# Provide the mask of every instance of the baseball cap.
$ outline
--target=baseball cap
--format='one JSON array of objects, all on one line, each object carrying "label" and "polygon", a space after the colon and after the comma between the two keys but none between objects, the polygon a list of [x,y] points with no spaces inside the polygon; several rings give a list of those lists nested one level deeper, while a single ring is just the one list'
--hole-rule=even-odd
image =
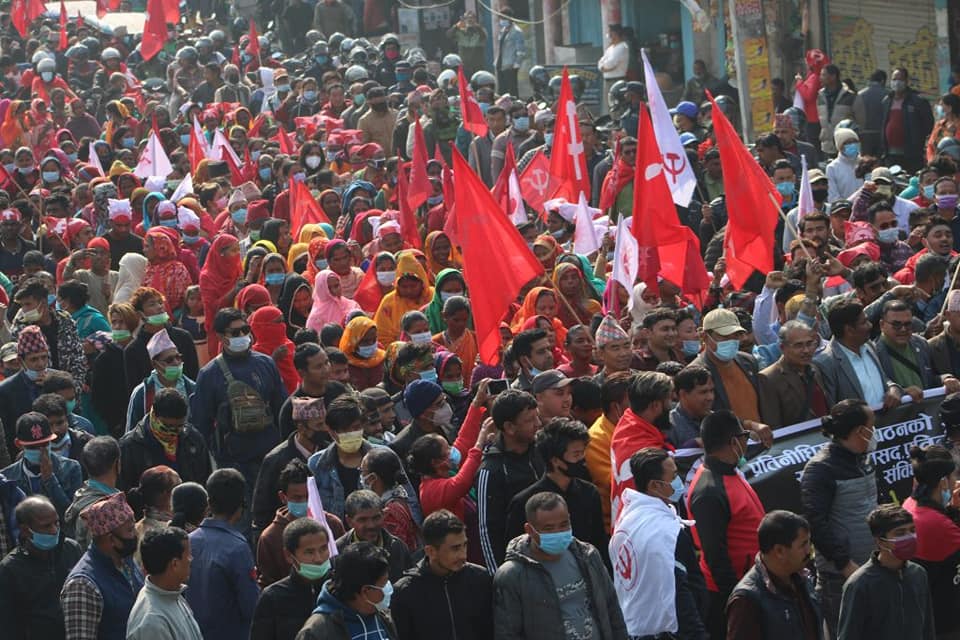
[{"label": "baseball cap", "polygon": [[17,420],[16,427],[16,443],[19,447],[38,445],[53,441],[56,437],[52,432],[51,428],[47,419],[44,415],[37,412],[32,411],[23,415]]},{"label": "baseball cap", "polygon": [[532,382],[532,393],[537,394],[550,389],[557,389],[565,387],[570,384],[573,380],[567,377],[557,369],[550,369],[542,372],[536,375]]},{"label": "baseball cap", "polygon": [[695,120],[698,115],[699,109],[695,103],[688,101],[682,101],[673,109],[670,110],[671,115],[679,114]]},{"label": "baseball cap", "polygon": [[811,184],[819,181],[823,181],[827,180],[827,177],[823,171],[819,169],[815,168],[813,169],[809,169],[807,173],[808,179]]},{"label": "baseball cap", "polygon": [[681,145],[685,147],[690,144],[699,143],[698,138],[693,134],[689,132],[684,132],[680,134],[680,139]]},{"label": "baseball cap", "polygon": [[746,331],[741,325],[736,314],[728,309],[714,309],[705,315],[703,319],[703,330],[714,332],[722,336],[729,336]]},{"label": "baseball cap", "polygon": [[893,177],[889,168],[885,167],[877,167],[872,170],[870,178],[872,182],[883,182],[887,184],[893,184]]},{"label": "baseball cap", "polygon": [[0,346],[0,361],[7,362],[14,360],[18,358],[17,345],[15,342],[9,342]]}]

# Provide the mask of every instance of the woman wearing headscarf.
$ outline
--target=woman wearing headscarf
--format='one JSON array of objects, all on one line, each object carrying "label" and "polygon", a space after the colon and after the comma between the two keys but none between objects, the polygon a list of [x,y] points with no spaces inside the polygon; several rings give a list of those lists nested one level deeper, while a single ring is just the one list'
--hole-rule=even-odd
[{"label": "woman wearing headscarf", "polygon": [[447,268],[437,272],[433,298],[424,311],[430,325],[431,334],[437,334],[446,329],[446,323],[443,316],[443,306],[445,301],[454,295],[467,296],[466,284],[461,272],[452,268]]},{"label": "woman wearing headscarf", "polygon": [[[321,208],[333,225],[336,225],[341,215],[341,199],[339,194],[332,189],[327,189],[320,192],[317,198],[318,203],[320,204]],[[332,239],[333,235],[332,233],[327,236]]]},{"label": "woman wearing headscarf", "polygon": [[[346,238],[350,237],[355,216],[371,208],[372,200],[377,191],[370,182],[355,180],[349,184],[343,193],[341,201],[341,214],[336,223],[336,235],[340,238]],[[366,205],[362,207],[356,206],[354,200]]]},{"label": "woman wearing headscarf", "polygon": [[60,160],[54,155],[48,155],[41,160],[40,167],[40,173],[41,183],[45,189],[71,189],[75,186],[69,179]]},{"label": "woman wearing headscarf", "polygon": [[[224,233],[215,239],[208,254],[201,272],[199,282],[204,309],[205,329],[208,336],[214,336],[213,321],[217,311],[222,308],[232,306],[234,299],[245,283],[241,278],[242,268],[239,243],[235,237]],[[220,350],[219,340],[210,339],[208,341],[211,360]]]},{"label": "woman wearing headscarf", "polygon": [[307,280],[297,273],[288,273],[282,288],[279,300],[277,305],[283,313],[287,326],[287,335],[292,339],[298,330],[306,327],[306,321],[311,309],[311,288]]},{"label": "woman wearing headscarf", "polygon": [[110,182],[104,182],[97,185],[93,188],[93,202],[81,212],[81,217],[92,225],[95,235],[100,236],[105,234],[109,228],[109,199],[118,199],[118,193],[115,185]]},{"label": "woman wearing headscarf", "polygon": [[270,295],[266,288],[259,284],[252,284],[244,287],[236,297],[234,306],[239,309],[248,316],[258,309],[272,304]]},{"label": "woman wearing headscarf", "polygon": [[287,273],[286,261],[280,253],[269,253],[263,259],[260,270],[259,284],[263,285],[268,291],[273,304],[277,304],[283,284],[285,280]]},{"label": "woman wearing headscarf", "polygon": [[29,106],[28,102],[17,100],[12,100],[5,112],[3,121],[0,127],[0,137],[4,146],[10,148],[15,148],[20,146],[28,141],[28,133],[30,126],[28,118]]},{"label": "woman wearing headscarf", "polygon": [[511,323],[511,329],[515,334],[523,330],[525,324],[529,320],[539,315],[545,316],[551,323],[557,333],[557,340],[561,345],[566,335],[566,329],[557,317],[558,302],[555,290],[543,286],[531,289],[524,298],[523,304]]},{"label": "woman wearing headscarf", "polygon": [[599,301],[602,297],[606,288],[606,281],[596,276],[596,272],[586,257],[578,254],[567,254],[561,255],[557,262],[567,262],[578,266],[582,275],[590,288],[589,292],[591,297]]},{"label": "woman wearing headscarf", "polygon": [[396,276],[396,261],[390,252],[379,252],[368,269],[362,281],[355,294],[354,299],[366,313],[375,313],[379,306],[384,296],[394,290],[394,284]]},{"label": "woman wearing headscarf", "polygon": [[320,237],[329,238],[330,237],[319,223],[308,223],[301,226],[297,243],[305,243],[309,244],[313,239]]},{"label": "woman wearing headscarf", "polygon": [[351,385],[358,391],[375,386],[383,381],[384,373],[383,364],[385,357],[385,352],[378,344],[378,333],[377,326],[374,321],[365,316],[359,316],[352,319],[346,326],[338,347],[347,357]]},{"label": "woman wearing headscarf", "polygon": [[149,192],[144,196],[140,207],[134,207],[134,202],[131,200],[131,206],[134,211],[134,225],[141,224],[143,232],[147,231],[152,227],[158,225],[159,222],[155,214],[156,210],[160,203],[166,201],[165,195],[160,192]]},{"label": "woman wearing headscarf", "polygon": [[336,239],[329,242],[325,250],[325,255],[328,262],[328,268],[335,272],[341,278],[341,290],[343,296],[352,299],[364,275],[363,271],[358,267],[354,266],[352,256],[348,246],[343,240]]},{"label": "woman wearing headscarf", "polygon": [[568,262],[560,262],[553,271],[552,278],[559,303],[557,316],[566,328],[579,324],[589,325],[594,315],[603,312],[600,303],[592,298],[579,267]]},{"label": "woman wearing headscarf", "polygon": [[124,303],[129,301],[134,291],[143,285],[148,264],[147,258],[140,254],[131,252],[123,255],[119,262],[118,278],[112,299],[113,303]]},{"label": "woman wearing headscarf", "polygon": [[429,284],[425,270],[417,259],[410,252],[400,252],[395,273],[395,290],[384,296],[374,318],[381,340],[388,344],[398,339],[401,329],[401,319],[406,312],[422,309],[432,298],[435,290]]},{"label": "woman wearing headscarf", "polygon": [[544,234],[537,237],[534,242],[533,250],[537,259],[544,268],[547,275],[551,274],[558,256],[561,252],[560,246],[556,239],[548,234]]},{"label": "woman wearing headscarf", "polygon": [[462,259],[458,250],[454,247],[449,238],[443,231],[432,231],[426,237],[424,243],[424,252],[427,262],[428,270],[432,276],[439,276],[440,272],[446,269],[462,270]]},{"label": "woman wearing headscarf", "polygon": [[455,354],[460,358],[462,369],[462,381],[469,387],[478,354],[478,347],[476,335],[469,327],[471,316],[470,302],[466,297],[456,296],[444,302],[443,317],[445,325],[443,330],[434,334],[432,340],[439,350],[447,351]]},{"label": "woman wearing headscarf", "polygon": [[317,237],[309,240],[308,251],[309,257],[307,261],[306,269],[302,274],[311,282],[315,280],[317,274],[321,271],[328,268],[328,264],[325,253],[326,248],[329,243],[328,239],[324,237]]},{"label": "woman wearing headscarf", "polygon": [[173,318],[175,311],[179,311],[183,303],[186,290],[192,283],[188,269],[179,259],[179,251],[174,239],[179,237],[176,231],[163,227],[156,227],[146,234],[144,245],[144,253],[149,262],[144,279],[145,284],[163,293],[168,314]]},{"label": "woman wearing headscarf", "polygon": [[294,393],[299,384],[300,378],[294,366],[293,358],[295,346],[287,336],[282,312],[276,306],[268,305],[258,309],[251,314],[248,319],[254,339],[253,350],[271,356],[279,369],[280,375],[288,394]]},{"label": "woman wearing headscarf", "polygon": [[286,254],[292,244],[292,239],[290,233],[290,225],[288,221],[273,218],[269,218],[263,224],[260,234],[260,241],[265,240],[271,242],[275,247],[275,252]]},{"label": "woman wearing headscarf", "polygon": [[340,277],[331,270],[322,270],[316,276],[313,289],[313,302],[309,317],[307,318],[306,327],[314,330],[319,333],[324,326],[329,323],[344,325],[347,317],[351,312],[360,309],[359,305],[353,300],[341,296]]}]

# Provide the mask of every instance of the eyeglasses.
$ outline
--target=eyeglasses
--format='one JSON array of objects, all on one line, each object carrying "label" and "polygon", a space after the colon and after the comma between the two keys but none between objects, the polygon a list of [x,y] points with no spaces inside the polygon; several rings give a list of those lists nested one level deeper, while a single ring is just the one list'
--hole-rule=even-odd
[{"label": "eyeglasses", "polygon": [[184,361],[180,353],[174,354],[164,359],[159,359],[158,362],[165,365],[170,365],[182,362]]},{"label": "eyeglasses", "polygon": [[910,329],[912,326],[912,321],[890,321],[884,320],[884,322],[892,327],[896,331],[901,331]]},{"label": "eyeglasses", "polygon": [[814,349],[818,346],[819,342],[816,340],[811,340],[809,341],[788,343],[787,345],[791,348],[800,349],[806,349],[804,350]]},{"label": "eyeglasses", "polygon": [[229,337],[236,337],[245,336],[249,334],[252,329],[248,326],[244,326],[234,329],[227,329],[224,333]]}]

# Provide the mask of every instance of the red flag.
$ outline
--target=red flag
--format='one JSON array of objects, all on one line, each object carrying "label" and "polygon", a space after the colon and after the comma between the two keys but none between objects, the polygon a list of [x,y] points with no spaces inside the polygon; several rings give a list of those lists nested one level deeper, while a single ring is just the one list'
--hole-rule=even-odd
[{"label": "red flag", "polygon": [[198,122],[195,115],[193,125],[190,130],[190,139],[188,147],[188,157],[190,161],[192,171],[195,171],[200,162],[207,158],[207,146]]},{"label": "red flag", "polygon": [[241,69],[241,62],[239,50],[239,45],[235,45],[232,50],[231,63]]},{"label": "red flag", "polygon": [[76,28],[78,33],[80,32],[79,31],[85,27],[85,23],[82,16],[78,9],[78,12],[76,20]]},{"label": "red flag", "polygon": [[12,0],[10,10],[12,23],[23,38],[27,38],[28,34],[29,26],[38,18],[46,12],[46,8],[42,0]]},{"label": "red flag", "polygon": [[406,200],[411,210],[415,210],[421,206],[433,192],[429,177],[426,171],[426,167],[428,160],[426,145],[420,120],[416,119],[414,124],[415,128],[414,142],[412,152],[409,180],[406,191]]},{"label": "red flag", "polygon": [[383,294],[377,279],[375,264],[371,263],[368,267],[355,293],[353,298],[360,306],[364,311],[370,314],[375,314],[383,298]]},{"label": "red flag", "polygon": [[513,145],[508,142],[503,166],[499,175],[496,180],[491,192],[495,200],[500,204],[503,211],[509,213],[511,210],[510,202],[509,185],[510,176],[512,172],[516,171],[516,160]]},{"label": "red flag", "polygon": [[[397,190],[397,197],[402,238],[412,246],[419,249],[422,245],[416,217],[416,207],[410,205],[410,195],[407,189],[409,183],[412,179],[414,170],[410,165],[414,163],[408,163],[401,166],[398,171]],[[425,164],[422,170],[425,177]]]},{"label": "red flag", "polygon": [[266,121],[266,113],[260,113],[254,120],[251,125],[250,129],[247,134],[248,138],[260,137],[260,130],[263,125]]},{"label": "red flag", "polygon": [[699,301],[710,282],[699,251],[699,241],[690,228],[680,223],[665,174],[662,159],[650,116],[646,108],[641,108],[637,135],[638,146],[634,179],[632,232],[638,243],[638,278],[652,287],[656,287],[658,273],[665,279],[679,286],[689,298]]},{"label": "red flag", "polygon": [[457,227],[463,252],[464,278],[471,297],[473,317],[481,361],[490,364],[496,362],[501,341],[499,326],[501,319],[524,285],[544,272],[542,265],[538,262],[515,227],[499,208],[489,191],[454,146],[452,150],[457,201],[470,203],[471,207],[460,207],[457,212]]},{"label": "red flag", "polygon": [[109,8],[109,0],[96,0],[96,14],[99,19],[103,19],[108,12]]},{"label": "red flag", "polygon": [[257,175],[258,164],[252,160],[249,147],[245,147],[244,152],[244,160],[241,169],[241,176],[244,182],[256,180]]},{"label": "red flag", "polygon": [[464,74],[462,66],[458,66],[458,86],[460,101],[461,113],[463,128],[479,136],[486,136],[488,131],[488,127],[481,108],[468,84]]},{"label": "red flag", "polygon": [[299,237],[300,231],[304,224],[330,223],[330,221],[305,184],[290,178],[289,184],[290,194],[290,229],[294,237]]},{"label": "red flag", "polygon": [[253,18],[249,18],[249,41],[247,47],[247,52],[252,56],[259,58],[260,52],[259,38]]},{"label": "red flag", "polygon": [[577,112],[566,67],[563,71],[560,95],[557,105],[556,120],[550,162],[550,177],[558,182],[550,198],[564,197],[570,202],[578,202],[581,190],[589,201],[591,191],[590,180],[586,166],[586,157],[581,137]]},{"label": "red flag", "polygon": [[164,0],[147,0],[147,6],[144,30],[140,47],[142,58],[146,61],[151,59],[161,51],[167,39],[167,26],[165,18]]},{"label": "red flag", "polygon": [[178,24],[180,20],[179,0],[163,0],[163,9],[164,19],[167,24]]},{"label": "red flag", "polygon": [[282,125],[277,131],[273,139],[279,143],[280,152],[290,156],[295,154],[294,144],[290,139],[290,134],[284,131]]},{"label": "red flag", "polygon": [[60,10],[59,23],[60,29],[58,45],[58,51],[62,51],[66,50],[68,44],[67,23],[68,22],[67,13],[64,0],[61,0],[60,5]]},{"label": "red flag", "polygon": [[[740,289],[756,269],[765,275],[773,269],[773,255],[776,229],[779,213],[777,209],[782,199],[769,178],[738,137],[733,127],[720,109],[713,104],[713,117],[714,130],[721,161],[728,219],[724,240],[724,256],[726,260],[726,273],[736,289]],[[708,93],[708,98],[713,103],[713,97]]]},{"label": "red flag", "polygon": [[550,172],[550,162],[541,149],[534,156],[520,176],[520,187],[523,198],[531,208],[538,212],[543,212],[543,203],[550,198],[555,186],[555,181]]},{"label": "red flag", "polygon": [[245,181],[240,169],[240,168],[234,160],[232,155],[228,153],[222,153],[221,156],[222,160],[228,165],[231,178],[231,184],[234,186],[238,186]]}]

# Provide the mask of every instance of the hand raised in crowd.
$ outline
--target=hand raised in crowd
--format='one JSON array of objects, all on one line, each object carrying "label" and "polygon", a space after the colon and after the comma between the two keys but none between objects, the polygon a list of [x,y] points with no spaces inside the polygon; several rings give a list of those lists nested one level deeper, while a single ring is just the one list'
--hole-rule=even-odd
[{"label": "hand raised in crowd", "polygon": [[784,287],[789,279],[783,271],[772,271],[766,275],[765,286],[770,289],[778,289]]},{"label": "hand raised in crowd", "polygon": [[40,455],[40,476],[42,480],[50,480],[53,476],[53,466],[48,447],[42,447]]}]

